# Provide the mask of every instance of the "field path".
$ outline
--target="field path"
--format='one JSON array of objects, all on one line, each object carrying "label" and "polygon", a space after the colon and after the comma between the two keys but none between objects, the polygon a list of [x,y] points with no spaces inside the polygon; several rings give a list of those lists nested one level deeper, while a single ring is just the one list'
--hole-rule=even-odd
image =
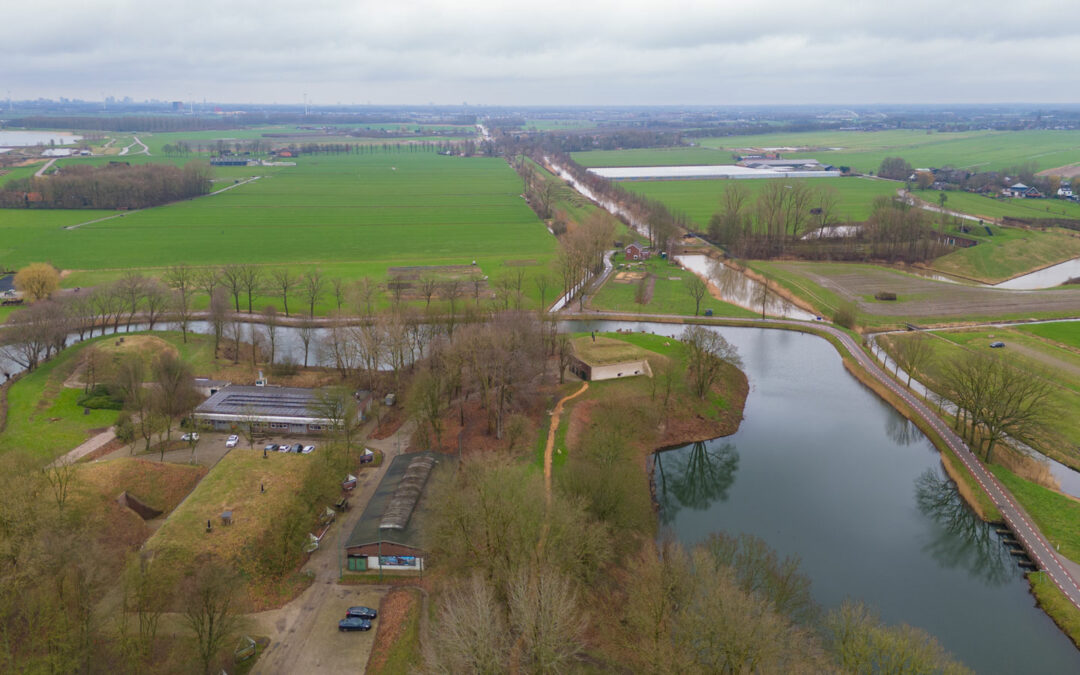
[{"label": "field path", "polygon": [[553,410],[544,454],[545,498],[550,505],[551,497],[551,473],[553,454],[555,439],[560,422],[561,416],[565,403],[582,394],[589,388],[589,382],[583,382],[583,386],[575,392],[563,398],[558,402]]},{"label": "field path", "polygon": [[39,178],[43,177],[45,172],[56,162],[58,158],[52,158],[47,161],[34,175],[34,177]]}]

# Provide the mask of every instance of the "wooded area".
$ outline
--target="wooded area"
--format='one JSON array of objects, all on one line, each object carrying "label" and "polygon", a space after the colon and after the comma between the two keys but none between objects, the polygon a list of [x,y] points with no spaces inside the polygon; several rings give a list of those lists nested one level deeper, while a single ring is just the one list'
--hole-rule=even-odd
[{"label": "wooded area", "polygon": [[182,168],[163,164],[130,165],[126,163],[112,162],[104,167],[66,166],[45,177],[31,177],[9,181],[0,190],[0,207],[9,208],[74,209],[135,209],[149,207],[207,194],[211,187],[211,170],[205,163],[191,162]]}]

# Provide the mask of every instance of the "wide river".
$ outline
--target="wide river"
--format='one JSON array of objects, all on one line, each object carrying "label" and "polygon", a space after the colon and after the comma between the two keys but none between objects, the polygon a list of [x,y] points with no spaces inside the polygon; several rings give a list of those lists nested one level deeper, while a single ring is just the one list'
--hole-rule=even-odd
[{"label": "wide river", "polygon": [[[930,631],[952,653],[980,673],[1080,673],[1080,652],[1035,604],[1026,580],[991,526],[981,523],[961,501],[942,469],[937,451],[921,432],[844,370],[838,352],[822,338],[788,331],[750,328],[717,328],[739,350],[750,385],[743,424],[733,436],[656,453],[654,474],[663,527],[688,546],[717,531],[758,535],[783,556],[799,556],[802,570],[812,579],[815,600],[830,609],[848,597],[868,602],[889,623],[904,622]],[[572,330],[635,329],[675,335],[682,326],[650,323],[573,322]]]}]

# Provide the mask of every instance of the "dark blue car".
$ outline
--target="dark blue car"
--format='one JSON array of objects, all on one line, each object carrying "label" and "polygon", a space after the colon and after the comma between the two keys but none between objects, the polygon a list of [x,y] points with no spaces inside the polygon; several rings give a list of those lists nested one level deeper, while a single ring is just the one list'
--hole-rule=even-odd
[{"label": "dark blue car", "polygon": [[376,610],[365,606],[356,606],[349,608],[346,614],[346,618],[359,618],[369,620],[374,620],[377,616]]},{"label": "dark blue car", "polygon": [[350,631],[366,631],[371,629],[371,624],[370,620],[364,619],[357,617],[349,617],[339,621],[339,631],[343,632]]}]

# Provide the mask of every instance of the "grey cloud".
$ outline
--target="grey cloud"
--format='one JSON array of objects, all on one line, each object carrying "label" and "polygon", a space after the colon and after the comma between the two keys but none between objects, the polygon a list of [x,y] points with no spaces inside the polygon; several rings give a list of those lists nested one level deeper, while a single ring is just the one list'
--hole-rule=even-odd
[{"label": "grey cloud", "polygon": [[741,2],[549,0],[545,3],[369,1],[204,0],[165,2],[46,0],[5,9],[6,24],[21,27],[5,37],[7,58],[0,84],[18,98],[62,95],[95,98],[103,91],[117,96],[184,98],[188,93],[216,100],[298,101],[305,90],[317,101],[373,102],[600,103],[771,103],[826,102],[1071,100],[1080,76],[1080,28],[1072,20],[1053,20],[1063,11],[1059,2],[1027,1],[1020,12],[1015,2],[839,2],[803,1]]}]

